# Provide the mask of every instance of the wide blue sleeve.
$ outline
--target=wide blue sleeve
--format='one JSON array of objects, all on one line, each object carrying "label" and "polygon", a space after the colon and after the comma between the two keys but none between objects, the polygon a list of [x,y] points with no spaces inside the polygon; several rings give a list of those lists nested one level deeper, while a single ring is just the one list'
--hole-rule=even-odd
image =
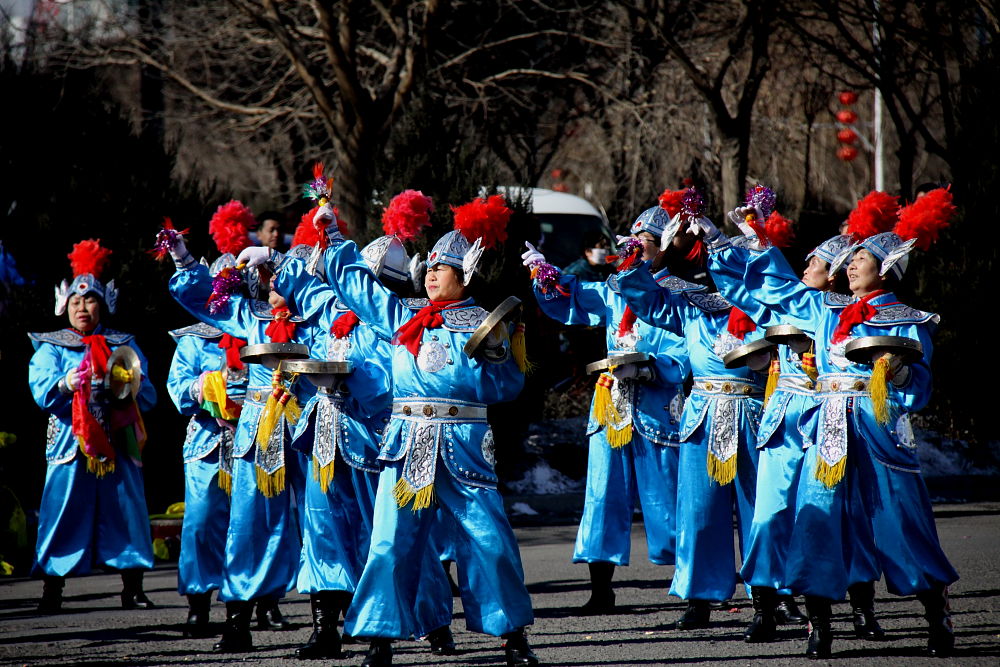
[{"label": "wide blue sleeve", "polygon": [[138,393],[135,398],[139,409],[142,411],[150,410],[156,403],[157,399],[157,393],[155,387],[149,378],[148,373],[148,361],[138,346],[134,341],[130,341],[128,344],[136,353],[140,361],[140,365],[142,376]]},{"label": "wide blue sleeve", "polygon": [[630,308],[641,321],[676,333],[679,329],[678,297],[669,290],[658,284],[645,265],[619,273],[618,281],[620,292]]},{"label": "wide blue sleeve", "polygon": [[59,380],[63,378],[70,369],[79,365],[63,354],[63,348],[49,343],[41,343],[31,358],[29,365],[29,385],[35,402],[45,411],[61,416],[68,416],[71,412],[72,394],[65,394],[58,388]]},{"label": "wide blue sleeve", "polygon": [[371,271],[364,260],[356,244],[352,241],[345,241],[326,250],[324,257],[327,278],[342,302],[358,316],[360,320],[371,326],[380,337],[390,340],[397,329],[411,317],[411,312],[403,306],[398,296],[382,284]]},{"label": "wide blue sleeve", "polygon": [[307,320],[316,322],[319,327],[328,330],[334,318],[331,307],[337,295],[332,287],[308,273],[305,262],[299,259],[287,257],[276,274],[275,283],[275,290],[285,298],[291,311],[296,313]]},{"label": "wide blue sleeve", "polygon": [[564,295],[554,288],[550,289],[547,293],[543,292],[537,280],[533,286],[538,305],[545,314],[552,319],[567,325],[602,326],[606,324],[608,307],[607,300],[610,289],[606,283],[581,281],[574,275],[562,273],[559,278],[559,285],[568,295]]},{"label": "wide blue sleeve", "polygon": [[912,412],[917,411],[925,407],[931,397],[932,387],[932,377],[930,362],[933,352],[932,327],[927,324],[912,324],[904,327],[899,331],[892,334],[919,340],[923,349],[923,357],[909,366],[910,374],[905,383],[898,387],[890,382],[889,386],[892,399],[908,411]]},{"label": "wide blue sleeve", "polygon": [[200,340],[193,336],[180,336],[170,366],[167,382],[167,392],[180,413],[184,415],[194,415],[199,412],[200,406],[192,395],[193,386],[200,381],[201,371],[201,349]]},{"label": "wide blue sleeve", "polygon": [[751,252],[743,247],[730,246],[721,250],[710,254],[707,267],[710,272],[719,292],[731,303],[748,315],[759,327],[765,328],[783,323],[778,313],[754,297],[746,287],[744,282],[747,266],[751,258]]},{"label": "wide blue sleeve", "polygon": [[247,297],[237,293],[231,295],[229,302],[214,314],[210,312],[206,304],[212,292],[212,278],[207,267],[196,263],[192,268],[178,269],[170,279],[169,290],[174,299],[198,320],[213,326],[230,335],[239,338],[247,338],[247,332],[257,325],[251,313]]},{"label": "wide blue sleeve", "polygon": [[[802,283],[778,248],[771,247],[760,253],[752,253],[745,270],[744,279],[745,289],[754,299],[767,308],[772,309],[781,319],[783,323],[792,324],[813,337],[822,321],[826,308],[823,301],[823,293]],[[726,248],[721,253],[730,252]]]},{"label": "wide blue sleeve", "polygon": [[656,374],[656,382],[665,385],[677,385],[683,383],[690,373],[690,362],[685,339],[669,331],[661,330],[658,338],[659,344],[653,357],[653,364]]}]

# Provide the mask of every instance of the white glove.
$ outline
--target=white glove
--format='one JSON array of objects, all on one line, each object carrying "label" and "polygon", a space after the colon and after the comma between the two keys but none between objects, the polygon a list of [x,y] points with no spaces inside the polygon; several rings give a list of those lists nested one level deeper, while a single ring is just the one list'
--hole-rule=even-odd
[{"label": "white glove", "polygon": [[653,371],[647,366],[642,366],[635,364],[627,364],[616,367],[612,373],[616,380],[624,380],[647,381],[653,378]]},{"label": "white glove", "polygon": [[616,235],[616,247],[621,248],[626,241],[633,237],[629,236]]},{"label": "white glove", "polygon": [[313,225],[318,229],[323,229],[331,223],[335,223],[336,217],[332,207],[328,202],[319,208],[313,218]]},{"label": "white glove", "polygon": [[545,263],[546,261],[545,256],[539,251],[529,242],[526,241],[525,246],[529,249],[521,255],[523,265],[529,267],[534,264]]},{"label": "white glove", "polygon": [[884,357],[888,359],[889,365],[888,372],[888,376],[891,382],[896,386],[902,386],[908,381],[910,374],[910,368],[904,365],[902,357],[887,352]]},{"label": "white glove", "polygon": [[271,257],[272,249],[260,246],[251,246],[242,250],[236,260],[237,266],[244,266],[247,268],[253,268],[266,263]]},{"label": "white glove", "polygon": [[[177,268],[184,268],[194,264],[194,260],[187,248],[182,236],[178,233],[175,240],[168,248],[168,253],[174,261]],[[165,232],[161,230],[157,235],[157,242],[161,239]]]},{"label": "white glove", "polygon": [[67,389],[71,392],[75,392],[86,378],[88,371],[76,367],[69,370],[64,377],[64,383]]},{"label": "white glove", "polygon": [[697,236],[701,236],[706,240],[711,240],[719,236],[720,232],[711,220],[706,217],[702,217],[691,221],[688,228],[688,233]]},{"label": "white glove", "polygon": [[746,217],[752,213],[760,223],[764,223],[764,217],[762,211],[756,207],[744,206],[740,206],[729,212],[728,217],[732,224],[739,228],[744,235],[748,237],[756,237],[756,232],[746,223]]}]

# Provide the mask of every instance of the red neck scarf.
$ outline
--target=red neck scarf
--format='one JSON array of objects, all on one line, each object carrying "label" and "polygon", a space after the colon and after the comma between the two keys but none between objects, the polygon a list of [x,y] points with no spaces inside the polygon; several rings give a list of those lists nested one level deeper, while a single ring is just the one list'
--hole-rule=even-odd
[{"label": "red neck scarf", "polygon": [[415,357],[418,353],[424,330],[440,327],[443,323],[443,318],[441,311],[460,302],[460,300],[451,300],[447,301],[432,301],[418,312],[395,332],[391,342],[395,345],[404,345]]},{"label": "red neck scarf", "polygon": [[272,309],[271,313],[273,317],[272,322],[266,328],[265,332],[271,343],[286,343],[291,341],[295,334],[297,323],[290,320],[291,314],[287,307]]},{"label": "red neck scarf", "polygon": [[228,334],[223,334],[218,346],[221,349],[225,350],[227,367],[234,370],[241,370],[245,367],[240,358],[239,349],[247,345],[247,341],[233,337]]},{"label": "red neck scarf", "polygon": [[685,257],[685,260],[700,267],[706,265],[707,254],[704,242],[700,239],[696,239]]},{"label": "red neck scarf", "polygon": [[877,314],[877,309],[868,302],[878,296],[885,294],[886,290],[875,290],[866,296],[844,308],[839,315],[839,320],[832,336],[832,342],[836,344],[847,338],[854,326],[863,322]]},{"label": "red neck scarf", "polygon": [[108,360],[111,355],[111,351],[106,342],[105,336],[98,334],[85,335],[82,336],[82,341],[88,348],[86,356],[90,358],[91,366],[91,372],[99,378],[103,378],[106,372]]},{"label": "red neck scarf", "polygon": [[336,319],[330,329],[330,332],[334,337],[339,339],[347,337],[359,323],[359,317],[352,311],[346,311]]},{"label": "red neck scarf", "polygon": [[727,324],[727,330],[736,338],[743,340],[746,334],[755,331],[757,327],[751,318],[738,308],[733,306],[730,311]]}]

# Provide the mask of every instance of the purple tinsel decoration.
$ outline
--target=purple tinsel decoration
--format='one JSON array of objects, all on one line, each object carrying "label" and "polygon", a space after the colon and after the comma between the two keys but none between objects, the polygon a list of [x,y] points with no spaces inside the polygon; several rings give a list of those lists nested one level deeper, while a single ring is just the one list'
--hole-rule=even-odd
[{"label": "purple tinsel decoration", "polygon": [[213,279],[212,284],[212,293],[208,300],[207,306],[211,314],[216,314],[229,302],[231,294],[237,291],[243,283],[243,279],[239,271],[232,267],[227,267],[219,272]]},{"label": "purple tinsel decoration", "polygon": [[550,290],[554,289],[563,294],[566,294],[559,284],[559,279],[560,273],[558,269],[549,263],[541,262],[531,264],[532,276],[544,294],[548,294]]},{"label": "purple tinsel decoration", "polygon": [[311,199],[318,202],[322,198],[331,199],[331,194],[328,188],[328,183],[327,179],[321,178],[317,178],[303,186],[303,198]]},{"label": "purple tinsel decoration", "polygon": [[746,193],[745,201],[747,206],[752,206],[757,208],[761,211],[762,215],[765,220],[769,217],[773,210],[776,202],[776,196],[773,190],[760,184],[758,184]]},{"label": "purple tinsel decoration", "polygon": [[681,204],[681,218],[687,220],[696,220],[700,218],[704,215],[705,207],[704,199],[699,191],[694,187],[688,187],[685,191],[682,197]]},{"label": "purple tinsel decoration", "polygon": [[157,235],[156,242],[153,251],[159,257],[167,253],[175,246],[182,236],[181,232],[174,229],[169,229],[163,228]]},{"label": "purple tinsel decoration", "polygon": [[643,242],[637,238],[633,237],[629,237],[621,241],[619,248],[619,257],[624,258],[629,256],[636,252],[641,252],[643,247]]}]

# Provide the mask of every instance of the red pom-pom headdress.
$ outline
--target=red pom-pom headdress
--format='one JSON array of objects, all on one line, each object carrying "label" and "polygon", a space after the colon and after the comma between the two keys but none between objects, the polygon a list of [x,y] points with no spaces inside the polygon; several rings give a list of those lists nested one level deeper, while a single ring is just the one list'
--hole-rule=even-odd
[{"label": "red pom-pom headdress", "polygon": [[899,205],[897,198],[884,192],[874,190],[859,201],[856,207],[848,216],[846,234],[852,237],[854,241],[860,241],[880,233],[891,231],[896,222]]},{"label": "red pom-pom headdress", "polygon": [[88,239],[76,243],[68,255],[74,279],[70,285],[64,280],[55,289],[55,315],[63,315],[70,297],[75,294],[82,296],[89,294],[95,294],[104,301],[109,313],[115,313],[118,292],[112,279],[105,286],[99,279],[110,259],[112,251],[101,246],[99,239]]},{"label": "red pom-pom headdress", "polygon": [[774,210],[765,222],[765,234],[768,240],[771,244],[780,248],[788,248],[794,241],[795,237],[794,222]]},{"label": "red pom-pom headdress", "polygon": [[89,274],[95,278],[99,278],[108,264],[112,251],[101,246],[99,239],[87,239],[74,244],[72,251],[68,255],[74,277],[84,274]]},{"label": "red pom-pom headdress", "polygon": [[951,218],[956,211],[950,189],[945,187],[933,190],[898,211],[898,221],[893,230],[904,241],[915,239],[915,247],[924,251],[928,250],[931,244],[937,241],[940,231],[949,226]]},{"label": "red pom-pom headdress", "polygon": [[403,241],[410,241],[419,237],[423,229],[430,226],[430,213],[435,209],[431,198],[416,190],[408,189],[395,196],[383,211],[382,220],[383,229],[387,235],[394,235]]},{"label": "red pom-pom headdress", "polygon": [[258,224],[249,208],[237,200],[232,200],[218,208],[209,223],[209,231],[220,253],[237,255],[245,248],[251,245],[249,230]]},{"label": "red pom-pom headdress", "polygon": [[452,207],[454,218],[454,228],[461,233],[468,241],[473,242],[477,239],[481,239],[481,245],[485,248],[493,248],[503,243],[507,237],[506,227],[513,212],[506,205],[503,195],[492,195],[486,198],[477,198],[467,203],[457,207]]},{"label": "red pom-pom headdress", "polygon": [[659,205],[672,217],[680,213],[683,199],[686,191],[685,189],[679,190],[674,190],[666,189],[659,197]]}]

